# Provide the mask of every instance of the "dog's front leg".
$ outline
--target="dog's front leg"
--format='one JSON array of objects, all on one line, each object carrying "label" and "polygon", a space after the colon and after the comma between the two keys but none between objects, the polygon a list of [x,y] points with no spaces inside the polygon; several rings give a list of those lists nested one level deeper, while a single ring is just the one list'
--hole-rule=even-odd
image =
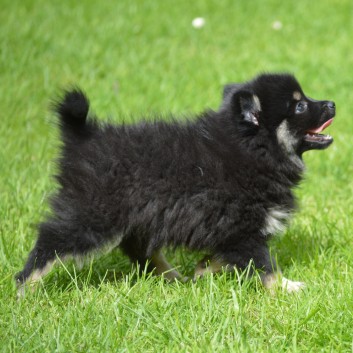
[{"label": "dog's front leg", "polygon": [[281,286],[282,289],[288,293],[297,292],[304,288],[305,287],[305,283],[296,281],[293,281],[288,279],[283,276],[282,275],[280,271],[276,272],[278,273],[263,274],[261,275],[261,279],[264,286],[266,288],[273,292],[276,287]]},{"label": "dog's front leg", "polygon": [[223,270],[229,271],[235,268],[239,268],[240,270],[245,269],[252,259],[255,268],[262,270],[261,279],[262,283],[266,289],[273,293],[276,288],[280,287],[287,292],[296,292],[300,290],[305,286],[304,283],[292,281],[282,276],[281,272],[277,268],[276,262],[270,255],[267,246],[264,245],[253,250],[255,255],[246,257],[247,251],[240,252],[236,251],[220,254],[216,256],[207,256],[198,263],[195,269],[194,280],[208,273],[214,273]]}]

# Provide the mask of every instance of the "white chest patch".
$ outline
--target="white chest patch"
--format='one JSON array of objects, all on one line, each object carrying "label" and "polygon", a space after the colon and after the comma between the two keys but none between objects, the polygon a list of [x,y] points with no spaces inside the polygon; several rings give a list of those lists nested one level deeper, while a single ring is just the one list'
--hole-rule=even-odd
[{"label": "white chest patch", "polygon": [[261,233],[264,235],[270,235],[278,233],[282,233],[286,228],[286,224],[291,215],[291,213],[284,209],[273,208],[269,210],[267,215],[265,219],[265,223],[263,228],[261,229]]}]

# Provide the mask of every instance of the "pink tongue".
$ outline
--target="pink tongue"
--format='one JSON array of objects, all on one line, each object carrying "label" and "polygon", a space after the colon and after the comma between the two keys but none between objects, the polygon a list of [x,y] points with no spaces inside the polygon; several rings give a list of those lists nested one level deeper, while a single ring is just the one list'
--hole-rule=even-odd
[{"label": "pink tongue", "polygon": [[310,130],[308,130],[308,133],[318,133],[322,131],[328,126],[332,123],[333,119],[334,118],[330,119],[323,124],[323,125],[318,128]]}]

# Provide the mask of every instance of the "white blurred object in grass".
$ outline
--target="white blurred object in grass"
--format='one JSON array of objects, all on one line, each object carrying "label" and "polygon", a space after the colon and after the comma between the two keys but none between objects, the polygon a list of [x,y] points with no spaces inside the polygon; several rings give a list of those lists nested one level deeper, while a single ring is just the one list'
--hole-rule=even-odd
[{"label": "white blurred object in grass", "polygon": [[198,18],[193,19],[192,24],[193,27],[197,29],[202,28],[205,24],[205,19],[201,17],[196,17]]},{"label": "white blurred object in grass", "polygon": [[276,20],[276,22],[275,20],[272,24],[272,28],[275,30],[281,30],[283,26],[281,21]]}]

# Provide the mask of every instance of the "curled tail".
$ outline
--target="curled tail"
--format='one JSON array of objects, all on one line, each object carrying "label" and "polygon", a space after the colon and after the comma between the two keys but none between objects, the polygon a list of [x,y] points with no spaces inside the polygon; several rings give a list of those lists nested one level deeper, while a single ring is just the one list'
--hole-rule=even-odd
[{"label": "curled tail", "polygon": [[89,108],[89,100],[81,90],[77,88],[65,92],[63,98],[53,104],[53,108],[54,112],[58,115],[59,119],[59,125],[64,135],[73,132],[77,134],[83,133],[86,129],[86,122],[88,114]]}]

